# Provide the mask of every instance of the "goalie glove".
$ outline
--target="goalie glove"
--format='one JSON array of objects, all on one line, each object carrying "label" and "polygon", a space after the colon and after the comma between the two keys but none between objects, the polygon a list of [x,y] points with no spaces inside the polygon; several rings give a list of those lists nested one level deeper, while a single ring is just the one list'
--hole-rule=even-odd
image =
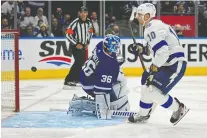
[{"label": "goalie glove", "polygon": [[125,60],[122,56],[118,56],[117,59],[118,62],[120,66],[125,62]]},{"label": "goalie glove", "polygon": [[119,48],[116,53],[116,59],[118,62],[120,66],[125,62],[125,60],[121,53],[120,48]]}]

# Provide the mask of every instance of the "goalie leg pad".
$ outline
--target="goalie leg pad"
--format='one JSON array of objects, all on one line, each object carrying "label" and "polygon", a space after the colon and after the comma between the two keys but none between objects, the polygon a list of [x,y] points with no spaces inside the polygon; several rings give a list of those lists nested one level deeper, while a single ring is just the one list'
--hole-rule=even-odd
[{"label": "goalie leg pad", "polygon": [[122,96],[128,95],[128,94],[130,91],[128,87],[127,88],[127,83],[126,78],[121,81],[123,82],[117,82],[117,83],[113,85],[113,90],[117,98],[124,97]]},{"label": "goalie leg pad", "polygon": [[[95,106],[95,101],[91,99],[83,98],[79,97],[76,95],[75,94],[73,98],[69,103],[69,109],[67,110],[72,110],[76,111],[75,110],[80,112],[81,111],[85,110],[86,111],[95,111],[96,107]],[[75,117],[76,116],[79,116],[83,114],[78,115],[80,114],[77,114],[77,112],[74,112]]]},{"label": "goalie leg pad", "polygon": [[113,110],[128,111],[130,108],[128,100],[128,96],[124,96],[122,97],[117,99],[117,100],[110,103],[110,109]]},{"label": "goalie leg pad", "polygon": [[104,93],[102,94],[97,94],[95,95],[96,103],[96,112],[98,119],[107,120],[111,119],[110,104],[110,94],[106,94]]}]

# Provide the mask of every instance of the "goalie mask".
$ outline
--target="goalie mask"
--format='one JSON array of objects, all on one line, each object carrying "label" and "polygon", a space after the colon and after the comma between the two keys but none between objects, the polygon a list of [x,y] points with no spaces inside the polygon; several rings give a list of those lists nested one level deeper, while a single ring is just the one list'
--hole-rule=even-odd
[{"label": "goalie mask", "polygon": [[118,36],[110,34],[109,34],[104,38],[103,45],[104,43],[104,48],[106,48],[109,52],[113,53],[117,53],[118,49],[119,50],[121,43],[120,42],[120,38]]}]

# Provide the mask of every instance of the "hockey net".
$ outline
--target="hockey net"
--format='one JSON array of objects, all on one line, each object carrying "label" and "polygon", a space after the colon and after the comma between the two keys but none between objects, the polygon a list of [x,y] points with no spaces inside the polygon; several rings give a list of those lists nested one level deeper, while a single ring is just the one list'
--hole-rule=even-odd
[{"label": "hockey net", "polygon": [[18,40],[19,32],[16,30],[2,30],[1,33],[1,111],[4,112],[19,112],[20,107],[19,98],[19,49]]}]

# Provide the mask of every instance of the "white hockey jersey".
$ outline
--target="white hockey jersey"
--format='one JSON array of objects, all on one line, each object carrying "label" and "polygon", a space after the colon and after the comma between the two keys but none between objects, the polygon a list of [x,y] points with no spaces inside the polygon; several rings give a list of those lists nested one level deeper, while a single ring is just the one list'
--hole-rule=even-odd
[{"label": "white hockey jersey", "polygon": [[164,66],[168,66],[172,65],[178,61],[186,61],[184,52],[184,48],[182,47],[176,34],[174,30],[168,25],[159,20],[154,20],[156,19],[152,20],[145,26],[144,37],[144,38],[151,48],[152,59],[152,63],[156,66],[159,67]]}]

